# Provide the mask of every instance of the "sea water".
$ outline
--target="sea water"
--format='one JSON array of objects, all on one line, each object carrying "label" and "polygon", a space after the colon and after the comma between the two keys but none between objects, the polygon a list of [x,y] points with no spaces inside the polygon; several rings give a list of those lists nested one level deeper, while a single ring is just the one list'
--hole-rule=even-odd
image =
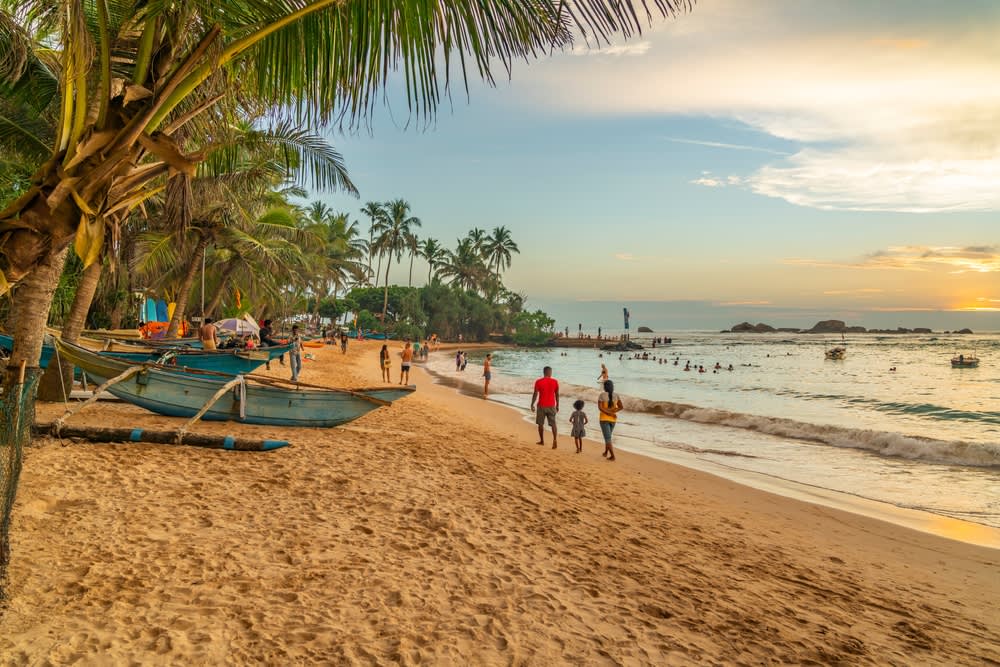
[{"label": "sea water", "polygon": [[[649,359],[636,359],[629,353],[573,348],[495,349],[490,399],[526,410],[534,381],[548,364],[561,384],[561,421],[568,420],[573,400],[584,399],[591,437],[599,439],[596,404],[600,364],[604,362],[626,406],[615,432],[616,447],[722,474],[744,482],[768,478],[1000,528],[1000,334],[970,335],[858,334],[842,337],[795,334],[724,334],[701,332],[670,333],[673,343],[651,347],[649,338],[642,341]],[[484,351],[476,352],[465,372],[455,371],[454,353],[435,353],[427,364],[432,373],[481,392],[481,361]],[[975,353],[981,360],[979,368],[951,368],[950,358],[959,353]],[[841,343],[848,349],[844,361],[826,360],[823,351]]]}]

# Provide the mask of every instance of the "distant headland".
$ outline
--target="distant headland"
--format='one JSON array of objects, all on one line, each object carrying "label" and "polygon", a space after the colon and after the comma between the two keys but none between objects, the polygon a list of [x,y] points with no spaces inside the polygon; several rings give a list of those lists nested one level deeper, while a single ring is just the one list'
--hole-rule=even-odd
[{"label": "distant headland", "polygon": [[[937,333],[928,328],[905,328],[901,327],[894,329],[868,329],[862,326],[849,326],[842,320],[824,320],[818,322],[811,328],[805,329],[781,327],[776,328],[764,323],[752,324],[746,321],[735,325],[730,329],[721,331],[721,333],[768,333],[779,332],[813,334],[846,333],[899,334],[930,334]],[[966,327],[960,330],[940,332],[947,334],[970,334],[974,332]]]}]

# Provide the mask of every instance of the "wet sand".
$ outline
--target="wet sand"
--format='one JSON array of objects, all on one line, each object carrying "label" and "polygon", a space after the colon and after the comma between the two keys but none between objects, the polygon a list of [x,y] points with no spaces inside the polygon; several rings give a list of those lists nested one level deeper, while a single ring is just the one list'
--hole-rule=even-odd
[{"label": "wet sand", "polygon": [[[692,664],[996,664],[1000,639],[1000,552],[918,532],[850,513],[758,491],[704,473],[621,452],[613,465],[600,457],[603,446],[589,441],[579,456],[567,434],[557,450],[537,446],[535,428],[508,409],[434,384],[416,368],[416,394],[340,428],[317,430],[207,423],[196,431],[290,440],[293,447],[264,454],[146,445],[97,445],[41,439],[28,451],[13,520],[10,595],[0,634],[0,656],[9,663],[296,664]],[[352,343],[347,356],[331,348],[316,350],[302,373],[303,382],[359,386],[378,382],[377,343]],[[124,404],[101,404],[74,417],[70,423],[169,428],[180,423]],[[41,406],[40,422],[60,414],[63,406]],[[288,373],[273,363],[272,375]]]}]

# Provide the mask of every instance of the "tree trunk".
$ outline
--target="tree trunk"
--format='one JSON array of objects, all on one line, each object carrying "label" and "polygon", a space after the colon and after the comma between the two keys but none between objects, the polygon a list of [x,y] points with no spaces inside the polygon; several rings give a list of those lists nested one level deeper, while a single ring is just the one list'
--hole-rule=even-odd
[{"label": "tree trunk", "polygon": [[374,287],[378,288],[377,287],[378,279],[381,273],[381,266],[383,254],[384,253],[380,252],[378,257],[378,261],[377,270],[375,274],[375,282]]},{"label": "tree trunk", "polygon": [[67,247],[45,255],[33,271],[27,274],[18,285],[11,311],[12,329],[14,340],[12,353],[8,367],[5,386],[9,387],[16,383],[21,361],[25,361],[28,368],[38,368],[42,349],[43,339],[53,296],[62,272],[67,252]]},{"label": "tree trunk", "polygon": [[[87,316],[99,283],[103,265],[101,261],[95,261],[83,271],[71,308],[62,328],[61,339],[76,344],[85,326]],[[72,387],[74,365],[60,358],[53,357],[47,369],[40,379],[38,394],[39,400],[57,402],[66,400]]]},{"label": "tree trunk", "polygon": [[184,319],[190,293],[201,261],[209,241],[208,235],[203,235],[198,241],[184,277],[176,295],[176,305],[165,336],[166,339],[177,338],[180,324]]},{"label": "tree trunk", "polygon": [[220,305],[228,282],[236,268],[236,264],[228,264],[220,276],[219,285],[205,310],[202,316],[209,315],[217,319],[216,312]]},{"label": "tree trunk", "polygon": [[382,316],[382,321],[383,329],[387,328],[386,327],[387,305],[388,301],[389,272],[391,267],[391,255],[390,257],[386,264],[387,264],[385,283],[384,300]]},{"label": "tree trunk", "polygon": [[408,283],[408,287],[412,287],[412,277],[413,269],[414,253],[411,252],[410,259],[409,274]]}]

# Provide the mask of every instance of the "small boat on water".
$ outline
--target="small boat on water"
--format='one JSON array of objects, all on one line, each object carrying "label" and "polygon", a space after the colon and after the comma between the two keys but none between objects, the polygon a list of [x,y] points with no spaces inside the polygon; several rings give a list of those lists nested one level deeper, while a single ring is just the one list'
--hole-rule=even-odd
[{"label": "small boat on water", "polygon": [[135,365],[123,360],[103,355],[57,339],[55,344],[60,354],[94,378],[102,382],[116,378],[132,368],[133,374],[107,387],[107,391],[118,398],[161,415],[192,418],[209,405],[201,418],[206,420],[235,421],[252,424],[306,427],[328,427],[343,424],[413,392],[414,386],[389,386],[349,390],[301,386],[287,381],[261,376],[241,376],[236,378],[220,374],[187,372],[167,366],[152,364]]},{"label": "small boat on water", "polygon": [[954,368],[974,368],[978,367],[980,359],[973,355],[958,354],[951,359],[951,366]]},{"label": "small boat on water", "polygon": [[825,358],[829,360],[841,360],[845,359],[846,355],[846,348],[841,346],[836,346],[825,351]]}]

